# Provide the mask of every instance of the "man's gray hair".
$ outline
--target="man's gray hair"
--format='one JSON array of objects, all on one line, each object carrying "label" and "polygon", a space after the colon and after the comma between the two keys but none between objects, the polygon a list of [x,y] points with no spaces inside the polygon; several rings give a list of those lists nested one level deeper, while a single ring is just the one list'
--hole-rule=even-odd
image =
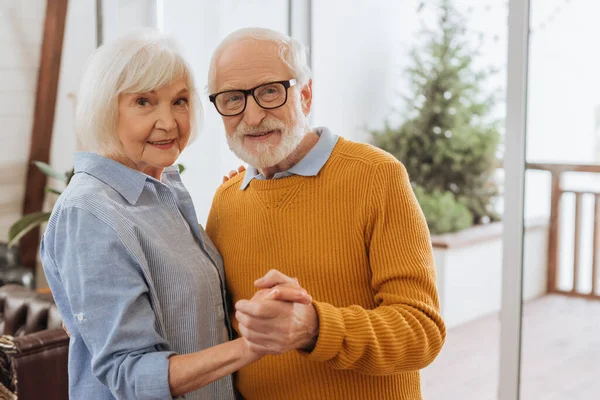
[{"label": "man's gray hair", "polygon": [[116,133],[118,118],[118,98],[121,93],[143,93],[155,90],[178,79],[185,79],[188,88],[191,126],[191,137],[193,137],[198,125],[202,122],[202,105],[198,98],[191,68],[181,54],[178,44],[170,37],[154,30],[145,29],[131,33],[103,45],[94,52],[89,60],[81,82],[78,94],[75,115],[75,128],[78,139],[84,150],[108,155],[120,153],[121,149]]},{"label": "man's gray hair", "polygon": [[208,92],[213,93],[217,90],[216,85],[216,65],[219,58],[227,46],[238,41],[246,39],[253,39],[259,41],[264,41],[273,43],[278,46],[281,59],[289,68],[297,81],[298,87],[302,88],[310,81],[312,74],[307,61],[307,48],[297,40],[279,32],[270,29],[253,27],[255,28],[245,28],[235,31],[227,36],[218,46],[213,53],[210,63],[208,75]]}]

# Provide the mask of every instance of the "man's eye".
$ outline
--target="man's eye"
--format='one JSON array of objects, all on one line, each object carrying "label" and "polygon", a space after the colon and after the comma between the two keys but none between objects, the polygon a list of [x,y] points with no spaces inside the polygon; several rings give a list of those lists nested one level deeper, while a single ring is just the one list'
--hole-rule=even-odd
[{"label": "man's eye", "polygon": [[241,96],[237,95],[234,95],[230,97],[226,100],[229,102],[234,102],[239,101],[241,100]]}]

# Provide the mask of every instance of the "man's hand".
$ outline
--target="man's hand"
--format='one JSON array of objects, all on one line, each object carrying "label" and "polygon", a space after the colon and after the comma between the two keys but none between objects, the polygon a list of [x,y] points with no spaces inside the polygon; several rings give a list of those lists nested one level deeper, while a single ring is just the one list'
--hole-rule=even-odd
[{"label": "man's hand", "polygon": [[[296,290],[300,289],[305,293],[296,280],[287,276],[276,270],[271,270],[262,278],[254,282],[255,286],[260,289],[251,300],[241,300],[236,303],[236,318],[239,323],[239,329],[252,351],[259,354],[281,354],[296,349],[312,350],[316,342],[319,325],[317,312],[311,302],[298,302],[291,294]],[[305,299],[311,299],[308,294]]]},{"label": "man's hand", "polygon": [[223,180],[222,183],[224,183],[235,176],[239,173],[241,173],[247,169],[242,165],[240,166],[239,166],[237,171],[233,170],[230,171],[228,175],[223,176]]},{"label": "man's hand", "polygon": [[62,328],[65,332],[70,339],[70,333],[66,327],[63,321],[62,324]]},{"label": "man's hand", "polygon": [[312,298],[298,283],[291,284],[280,284],[273,287],[262,289],[255,293],[252,299],[254,301],[276,300],[288,302],[295,302],[303,304],[312,304]]}]

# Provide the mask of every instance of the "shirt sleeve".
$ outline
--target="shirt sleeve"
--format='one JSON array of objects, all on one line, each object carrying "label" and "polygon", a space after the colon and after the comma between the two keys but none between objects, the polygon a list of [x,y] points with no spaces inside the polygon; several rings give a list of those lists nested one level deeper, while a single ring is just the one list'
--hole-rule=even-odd
[{"label": "shirt sleeve", "polygon": [[42,259],[45,270],[54,270],[59,279],[48,279],[53,292],[60,291],[60,296],[67,299],[76,326],[92,357],[92,372],[100,382],[106,385],[116,398],[139,399],[160,399],[171,398],[168,380],[169,356],[174,354],[157,331],[155,317],[149,296],[149,292],[138,258],[132,256],[132,250],[127,247],[116,230],[90,212],[76,207],[62,208],[56,219],[52,248],[41,247]]},{"label": "shirt sleeve", "polygon": [[370,199],[370,221],[367,227],[366,243],[372,275],[371,284],[375,291],[376,308],[371,310],[358,306],[339,308],[324,302],[314,302],[319,317],[320,325],[317,345],[311,353],[301,353],[311,360],[329,363],[332,368],[353,370],[370,375],[385,375],[422,369],[437,357],[445,339],[445,327],[440,315],[432,250],[425,220],[411,188],[405,168],[398,162],[386,162],[378,165],[373,180]]}]

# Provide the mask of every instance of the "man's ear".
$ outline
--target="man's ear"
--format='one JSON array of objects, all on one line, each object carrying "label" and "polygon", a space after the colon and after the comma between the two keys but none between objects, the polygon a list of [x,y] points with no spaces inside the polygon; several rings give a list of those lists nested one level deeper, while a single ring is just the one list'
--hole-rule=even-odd
[{"label": "man's ear", "polygon": [[310,81],[301,89],[301,100],[302,110],[305,116],[309,116],[308,115],[311,109],[312,101],[312,80],[308,80]]}]

